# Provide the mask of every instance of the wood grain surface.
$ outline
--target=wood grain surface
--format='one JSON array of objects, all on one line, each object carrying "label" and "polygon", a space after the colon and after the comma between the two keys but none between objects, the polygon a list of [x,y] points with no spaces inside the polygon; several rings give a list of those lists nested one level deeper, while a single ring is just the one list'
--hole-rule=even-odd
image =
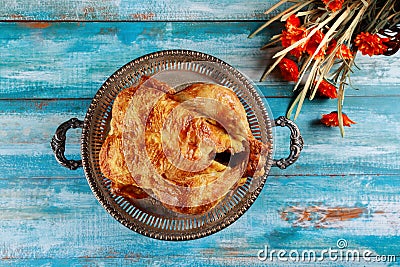
[{"label": "wood grain surface", "polygon": [[[256,83],[274,117],[284,115],[291,100],[291,84],[282,81],[275,73],[263,83],[259,80],[274,50],[258,50],[278,29],[266,31],[251,40],[246,37],[260,25],[265,17],[262,12],[278,1],[221,1],[211,3],[203,1],[73,1],[28,1],[18,0],[0,4],[0,163],[0,266],[219,266],[289,266],[289,262],[275,261],[263,262],[256,257],[263,248],[304,251],[336,248],[339,239],[348,241],[348,249],[372,251],[374,255],[400,255],[400,134],[399,106],[400,100],[400,55],[375,57],[357,56],[357,67],[352,76],[352,85],[347,88],[344,110],[357,124],[346,130],[346,138],[341,138],[338,128],[327,128],[319,123],[320,115],[336,110],[336,100],[317,99],[306,103],[297,122],[306,143],[300,159],[286,170],[272,169],[262,193],[243,217],[223,231],[202,239],[177,243],[153,240],[132,232],[113,219],[99,204],[89,188],[82,170],[70,171],[62,167],[55,161],[49,143],[58,125],[72,117],[84,118],[92,98],[105,80],[120,67],[139,56],[163,49],[191,49],[211,54],[236,67]],[[289,152],[289,130],[280,128],[274,130],[275,158],[285,157]],[[80,158],[79,129],[68,132],[67,156],[76,159]],[[340,262],[326,259],[312,264],[323,266],[364,266],[370,262]],[[370,266],[383,266],[396,264],[385,261]],[[297,262],[295,266],[306,266],[311,262]]]},{"label": "wood grain surface", "polygon": [[61,0],[56,3],[52,0],[32,1],[23,1],[13,0],[6,2],[2,0],[4,3],[0,7],[0,19],[9,21],[12,20],[49,20],[96,21],[158,21],[207,20],[254,20],[265,19],[264,11],[273,5],[274,1],[266,1],[256,0],[245,2],[238,0],[207,1],[201,0],[183,0],[179,1],[163,0],[159,1],[155,0],[138,1],[120,0]]}]

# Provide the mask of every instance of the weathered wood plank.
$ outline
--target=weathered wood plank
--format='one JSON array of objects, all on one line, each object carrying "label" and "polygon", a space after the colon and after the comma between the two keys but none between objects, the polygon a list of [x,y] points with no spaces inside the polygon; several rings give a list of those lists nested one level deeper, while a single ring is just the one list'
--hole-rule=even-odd
[{"label": "weathered wood plank", "polygon": [[[157,261],[163,257],[188,258],[193,262],[209,259],[211,264],[237,257],[252,263],[256,262],[257,252],[266,245],[271,249],[302,250],[312,249],[318,251],[335,247],[338,239],[346,239],[350,249],[369,250],[378,255],[398,254],[397,244],[400,240],[398,223],[400,178],[395,176],[360,175],[356,176],[331,177],[321,176],[316,177],[300,176],[293,178],[271,177],[254,205],[234,224],[218,233],[202,239],[184,242],[177,243],[159,241],[144,237],[125,228],[104,211],[90,191],[85,179],[0,179],[0,232],[2,239],[0,246],[0,258],[9,260],[26,259],[70,259],[91,261],[102,258],[128,259],[142,261]],[[343,209],[360,208],[364,211],[356,217],[339,220],[322,220],[326,209]],[[282,213],[290,208],[301,210],[309,207],[319,208],[319,212],[311,213],[310,219],[299,223],[300,214],[292,213],[285,219]]]},{"label": "weathered wood plank", "polygon": [[[400,127],[400,122],[395,108],[399,100],[397,97],[347,97],[345,101],[344,112],[357,123],[350,128],[346,128],[346,138],[341,138],[338,128],[328,128],[319,122],[322,114],[326,114],[336,110],[336,100],[325,100],[306,102],[297,122],[304,136],[305,146],[302,156],[291,169],[290,173],[295,175],[297,172],[310,174],[315,173],[327,175],[354,174],[375,174],[384,173],[399,174],[400,166],[400,158],[397,149],[400,143],[400,138],[398,134]],[[283,103],[282,99],[272,99],[269,102],[273,108],[278,103]],[[277,144],[286,143],[277,134]],[[275,116],[281,114],[272,108]],[[275,172],[284,175],[287,170]],[[277,152],[281,149],[278,145]]]},{"label": "weathered wood plank", "polygon": [[180,1],[161,1],[149,0],[145,1],[113,0],[85,0],[81,1],[75,0],[64,0],[58,1],[44,0],[39,2],[35,1],[12,1],[9,3],[0,5],[0,20],[68,20],[91,21],[105,20],[110,21],[124,20],[129,21],[169,21],[192,20],[246,20],[265,19],[264,11],[273,5],[275,1],[252,0],[245,3],[239,0],[205,1],[182,0]]},{"label": "weathered wood plank", "polygon": [[[305,146],[300,158],[294,165],[285,170],[271,169],[271,175],[331,175],[362,174],[384,174],[399,175],[400,165],[400,160],[397,148],[400,143],[399,135],[400,125],[395,107],[399,104],[399,97],[348,97],[345,102],[345,111],[357,124],[347,129],[345,138],[341,138],[337,128],[328,128],[318,123],[321,115],[336,109],[336,100],[313,101],[306,103],[302,112],[297,122],[304,136]],[[26,100],[22,101],[14,100],[2,100],[0,104],[0,173],[9,178],[14,177],[78,177],[77,172],[62,171],[53,158],[49,143],[58,125],[72,117],[77,117],[83,119],[91,100]],[[275,129],[275,158],[285,157],[289,152],[289,131],[283,128]],[[284,114],[289,103],[289,98],[267,98],[268,103],[274,117]],[[79,130],[73,130],[69,136],[67,152],[72,158],[79,158]]]},{"label": "weathered wood plank", "polygon": [[[289,258],[280,261],[276,259],[266,262],[260,261],[255,257],[250,258],[246,257],[234,256],[221,258],[214,256],[196,256],[188,255],[185,257],[176,257],[172,256],[156,258],[132,258],[128,257],[124,258],[83,258],[53,259],[12,259],[0,261],[0,265],[2,263],[6,266],[12,265],[16,267],[37,266],[108,266],[171,266],[194,267],[203,267],[226,266],[236,267],[251,266],[291,266],[304,267],[311,266],[336,267],[340,262],[340,266],[347,267],[363,267],[367,264],[371,264],[372,260],[348,261],[335,261],[323,260],[319,261],[315,260],[315,262],[306,260],[302,262],[296,261],[290,261]],[[389,263],[378,262],[374,262],[374,266],[378,267],[383,266],[388,266]]]},{"label": "weathered wood plank", "polygon": [[[272,50],[264,51],[258,50],[272,33],[262,34],[253,39],[248,39],[247,35],[261,24],[257,22],[187,22],[154,22],[148,23],[138,22],[136,23],[48,23],[45,28],[32,28],[28,23],[0,23],[0,98],[91,98],[106,79],[121,66],[138,57],[151,52],[166,49],[185,49],[196,50],[215,55],[240,70],[256,83],[265,96],[286,97],[290,96],[293,85],[282,81],[276,72],[264,82],[258,82],[266,66],[271,62]],[[396,70],[400,68],[400,53],[391,57],[366,57],[359,55],[356,61],[361,70],[355,70],[352,79],[353,88],[349,87],[345,93],[349,96],[384,96],[399,95],[397,88],[400,84],[400,78]]]}]

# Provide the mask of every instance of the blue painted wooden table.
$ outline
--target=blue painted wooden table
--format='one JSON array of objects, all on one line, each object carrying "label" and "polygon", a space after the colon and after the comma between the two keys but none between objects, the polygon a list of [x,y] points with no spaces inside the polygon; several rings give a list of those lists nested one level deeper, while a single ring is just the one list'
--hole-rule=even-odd
[{"label": "blue painted wooden table", "polygon": [[[297,122],[303,134],[305,146],[300,159],[287,170],[272,169],[262,193],[251,208],[233,225],[209,237],[180,243],[154,240],[131,231],[113,219],[96,200],[87,183],[82,170],[70,171],[58,165],[48,144],[58,124],[72,117],[83,118],[92,98],[103,82],[119,67],[141,55],[159,50],[183,48],[211,54],[229,63],[254,80],[266,98],[274,116],[284,115],[291,98],[291,85],[274,76],[263,82],[258,82],[273,52],[258,50],[273,34],[266,30],[252,40],[246,37],[268,18],[263,12],[278,1],[240,0],[211,2],[188,0],[179,1],[155,0],[138,1],[116,0],[2,1],[0,10],[0,264],[6,266],[87,266],[120,265],[193,266],[224,265],[233,266],[256,265],[308,265],[335,266],[394,265],[393,260],[400,259],[400,123],[399,115],[400,55],[373,58],[357,56],[358,68],[352,76],[352,86],[346,90],[345,111],[358,123],[346,131],[346,137],[342,139],[337,128],[327,128],[317,123],[321,115],[336,109],[336,100],[317,100],[306,103]],[[288,154],[288,131],[278,128],[275,133],[275,158]],[[80,158],[79,130],[69,132],[67,149],[69,158]],[[359,262],[336,257],[332,250],[342,253],[360,253]],[[296,261],[296,254],[313,251],[321,258]],[[280,257],[279,250],[286,252],[285,257]],[[265,259],[272,252],[274,257]]]}]

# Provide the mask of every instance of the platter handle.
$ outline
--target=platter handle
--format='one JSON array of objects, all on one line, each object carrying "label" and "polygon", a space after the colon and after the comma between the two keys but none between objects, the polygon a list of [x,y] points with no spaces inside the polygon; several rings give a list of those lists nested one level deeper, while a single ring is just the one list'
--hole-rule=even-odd
[{"label": "platter handle", "polygon": [[69,129],[83,128],[83,121],[76,118],[71,118],[71,119],[61,124],[57,129],[51,141],[51,147],[54,153],[56,159],[59,164],[71,170],[75,170],[82,166],[82,160],[70,160],[65,157],[66,134]]},{"label": "platter handle", "polygon": [[286,158],[282,158],[278,160],[273,160],[272,166],[275,167],[279,167],[280,169],[284,169],[291,165],[299,158],[301,150],[303,149],[304,143],[303,139],[300,133],[300,131],[297,125],[292,121],[283,116],[279,116],[275,121],[275,126],[287,127],[289,128],[291,132],[290,139],[290,153],[288,157]]}]

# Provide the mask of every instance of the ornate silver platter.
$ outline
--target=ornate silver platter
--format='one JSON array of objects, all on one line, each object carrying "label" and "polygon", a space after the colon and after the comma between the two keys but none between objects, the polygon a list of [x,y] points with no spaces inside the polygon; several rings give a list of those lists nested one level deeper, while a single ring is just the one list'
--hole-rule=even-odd
[{"label": "ornate silver platter", "polygon": [[[271,117],[267,104],[259,94],[254,84],[240,72],[228,64],[217,58],[200,52],[184,50],[166,50],[145,55],[130,62],[111,75],[98,91],[94,97],[83,122],[75,118],[67,121],[59,126],[52,140],[51,145],[57,160],[60,164],[70,169],[75,169],[83,165],[86,178],[95,196],[108,213],[125,226],[134,231],[149,237],[164,240],[187,240],[199,238],[218,232],[234,222],[246,212],[259,195],[264,185],[271,167],[276,166],[283,169],[296,161],[303,146],[303,141],[296,124],[283,117],[279,117],[274,121]],[[229,192],[220,203],[204,214],[198,215],[189,215],[177,213],[165,208],[155,199],[148,197],[144,199],[134,200],[115,195],[111,190],[111,181],[101,173],[99,163],[99,151],[108,133],[113,101],[121,90],[136,84],[143,76],[150,76],[167,83],[177,90],[191,83],[200,82],[216,83],[232,89],[239,98],[246,111],[249,124],[254,137],[270,145],[268,156],[264,169],[266,174],[258,178],[248,177],[245,183]],[[272,130],[274,126],[287,126],[291,129],[290,146],[290,154],[287,159],[273,160],[273,137]],[[67,129],[82,127],[81,148],[82,160],[68,160],[64,155]]]}]

